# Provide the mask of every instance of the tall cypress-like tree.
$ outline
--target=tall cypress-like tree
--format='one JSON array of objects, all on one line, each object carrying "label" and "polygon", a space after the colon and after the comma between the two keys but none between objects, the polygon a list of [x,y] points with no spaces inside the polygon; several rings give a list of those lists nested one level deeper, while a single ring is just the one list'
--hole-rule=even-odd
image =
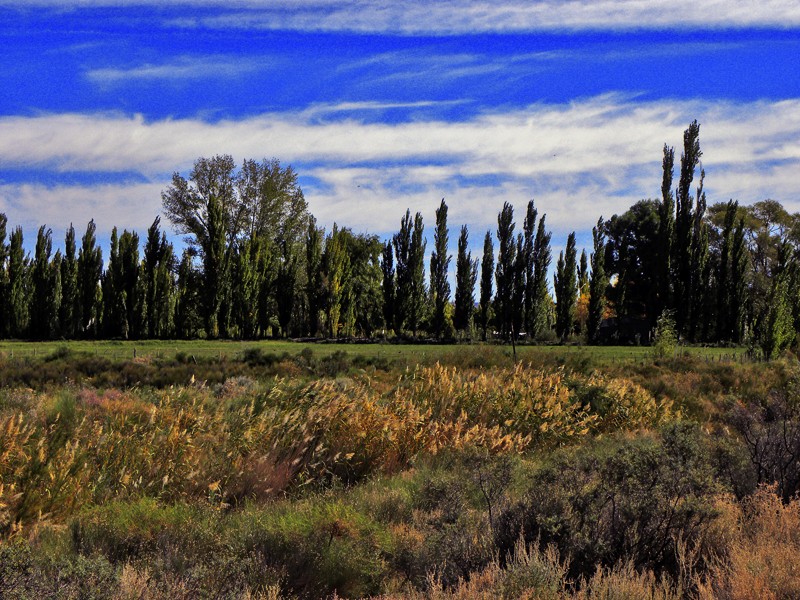
[{"label": "tall cypress-like tree", "polygon": [[471,252],[468,252],[468,227],[464,224],[461,228],[458,244],[458,250],[456,266],[456,285],[454,315],[454,326],[457,331],[463,331],[469,328],[475,304],[474,294],[478,271],[478,261],[472,259]]},{"label": "tall cypress-like tree", "polygon": [[488,230],[485,235],[481,265],[480,298],[478,316],[479,324],[481,328],[483,341],[487,341],[487,335],[490,319],[494,269],[494,250],[491,234]]},{"label": "tall cypress-like tree", "polygon": [[524,309],[523,326],[529,338],[534,336],[535,329],[535,272],[535,245],[536,223],[538,212],[534,205],[534,200],[529,200],[523,225],[524,239],[523,249],[524,265]]},{"label": "tall cypress-like tree", "polygon": [[325,246],[325,266],[328,284],[328,298],[326,304],[328,308],[328,320],[331,337],[338,338],[343,322],[343,313],[348,304],[348,277],[350,264],[345,234],[335,223]]},{"label": "tall cypress-like tree", "polygon": [[413,225],[409,208],[401,220],[400,229],[393,239],[394,244],[396,271],[396,327],[397,331],[406,327],[410,320],[409,316],[412,291],[412,270],[410,262],[412,229]]},{"label": "tall cypress-like tree", "polygon": [[234,275],[232,279],[233,287],[233,311],[239,337],[243,339],[255,339],[258,334],[258,305],[260,280],[258,267],[260,246],[257,240],[247,239],[239,245],[234,256],[232,271]]},{"label": "tall cypress-like tree", "polygon": [[7,325],[7,316],[9,308],[9,295],[8,272],[7,262],[8,258],[8,246],[6,243],[7,229],[7,218],[4,213],[0,213],[0,338],[4,338],[8,336]]},{"label": "tall cypress-like tree", "polygon": [[278,318],[282,337],[288,337],[297,297],[297,286],[298,272],[300,268],[297,249],[294,244],[284,241],[281,245],[280,262],[278,267],[275,287]]},{"label": "tall cypress-like tree", "polygon": [[731,200],[727,204],[721,235],[720,256],[716,278],[717,291],[716,336],[719,341],[731,341],[734,337],[731,314],[732,310],[732,292],[731,285],[732,267],[733,233],[738,207],[738,203]]},{"label": "tall cypress-like tree", "polygon": [[588,293],[589,279],[589,275],[588,258],[585,249],[582,249],[578,266],[577,277],[578,293],[579,297]]},{"label": "tall cypress-like tree", "polygon": [[448,253],[448,239],[447,216],[448,208],[443,198],[439,207],[435,212],[436,224],[434,235],[434,249],[431,256],[430,265],[430,282],[434,305],[432,322],[434,335],[442,336],[445,324],[445,309],[450,298],[450,286],[448,280],[448,271],[451,257]]},{"label": "tall cypress-like tree", "polygon": [[425,316],[426,308],[426,293],[424,267],[424,258],[426,243],[423,238],[424,230],[421,213],[417,212],[414,219],[414,224],[411,236],[408,259],[409,273],[409,290],[410,294],[408,308],[408,326],[415,336]]},{"label": "tall cypress-like tree", "polygon": [[24,235],[21,227],[16,227],[12,232],[9,245],[8,274],[8,302],[7,329],[9,337],[22,338],[27,334],[29,319],[29,307],[30,303],[29,290],[28,260],[25,255],[23,247]]},{"label": "tall cypress-like tree", "polygon": [[575,234],[574,232],[569,235],[565,252],[560,253],[555,278],[556,308],[556,332],[562,341],[566,340],[573,331],[575,316],[575,310],[577,298],[577,262]]},{"label": "tall cypress-like tree", "polygon": [[391,240],[387,240],[383,248],[381,264],[382,275],[383,315],[385,327],[388,329],[395,329],[397,325],[396,290],[396,285],[393,253],[394,253]]},{"label": "tall cypress-like tree", "polygon": [[532,336],[537,337],[549,327],[548,312],[550,301],[548,286],[548,271],[551,261],[551,254],[550,243],[552,234],[546,231],[545,219],[547,215],[542,215],[539,221],[534,242],[534,279],[532,288],[533,298],[532,302],[533,310],[533,327]]},{"label": "tall cypress-like tree", "polygon": [[703,187],[705,173],[701,170],[700,183],[697,190],[697,203],[694,215],[692,242],[692,254],[690,290],[689,331],[690,340],[697,341],[706,340],[710,332],[709,325],[712,319],[713,306],[710,301],[711,289],[711,263],[709,255],[709,245],[708,226],[704,218],[706,207],[706,197]]},{"label": "tall cypress-like tree", "polygon": [[740,343],[744,341],[747,315],[748,278],[748,270],[750,266],[750,256],[746,242],[746,230],[744,220],[740,219],[734,231],[733,237],[731,261],[731,279],[730,283],[731,295],[730,316],[734,342]]},{"label": "tall cypress-like tree", "polygon": [[306,241],[306,294],[308,301],[308,333],[312,336],[318,335],[320,328],[320,313],[324,305],[323,272],[322,258],[323,252],[323,230],[317,227],[317,220],[310,215],[308,225]]},{"label": "tall cypress-like tree", "polygon": [[[525,314],[526,269],[527,263],[525,254],[524,235],[518,232],[515,251],[515,258],[513,268],[513,279],[510,310],[511,316],[511,335],[512,343],[515,344],[519,334],[522,330]],[[516,351],[514,345],[514,355],[516,363]]]},{"label": "tall cypress-like tree", "polygon": [[126,305],[122,283],[122,267],[119,250],[119,235],[116,227],[113,227],[111,235],[108,262],[107,268],[101,279],[102,299],[102,334],[107,338],[128,337],[128,327]]},{"label": "tall cypress-like tree", "polygon": [[62,300],[60,305],[59,316],[61,335],[68,339],[75,338],[81,326],[76,318],[79,312],[78,301],[78,270],[76,241],[74,228],[71,223],[65,235],[65,247],[63,259],[61,263],[61,274]]},{"label": "tall cypress-like tree", "polygon": [[498,255],[495,273],[496,283],[495,306],[500,332],[504,339],[510,340],[513,330],[513,320],[514,290],[517,247],[514,238],[514,227],[513,208],[510,203],[506,202],[498,216],[497,238],[498,242]]},{"label": "tall cypress-like tree", "polygon": [[38,230],[37,239],[31,273],[32,285],[32,292],[30,318],[30,335],[35,339],[41,340],[50,338],[56,333],[52,328],[52,320],[58,309],[54,304],[56,298],[60,299],[60,290],[55,290],[56,280],[51,261],[52,243],[52,231],[43,225]]},{"label": "tall cypress-like tree", "polygon": [[188,339],[197,337],[202,324],[201,274],[194,265],[191,249],[186,248],[183,252],[178,270],[175,310],[175,333],[179,338]]},{"label": "tall cypress-like tree", "polygon": [[663,149],[661,194],[663,199],[659,205],[659,219],[658,242],[656,249],[658,254],[657,263],[659,267],[658,278],[658,304],[656,308],[656,315],[651,316],[656,319],[665,309],[673,308],[673,280],[674,276],[672,268],[673,246],[675,231],[675,206],[672,189],[674,165],[674,149],[665,144]]},{"label": "tall cypress-like tree", "polygon": [[124,300],[124,321],[127,328],[126,337],[137,339],[142,336],[142,316],[143,301],[140,297],[142,290],[139,280],[140,276],[139,243],[138,233],[123,230],[119,243],[120,277],[119,283],[121,294]]},{"label": "tall cypress-like tree", "polygon": [[693,255],[694,223],[694,199],[691,194],[691,187],[696,169],[702,155],[699,143],[699,124],[694,120],[684,132],[684,147],[681,159],[681,168],[679,185],[676,197],[676,212],[674,245],[675,259],[675,268],[674,287],[677,325],[680,331],[688,334],[692,300],[692,279],[694,275]]},{"label": "tall cypress-like tree", "polygon": [[783,242],[779,248],[777,264],[772,277],[771,289],[765,322],[761,338],[761,348],[767,361],[778,356],[786,349],[794,337],[795,333],[793,325],[792,304],[789,298],[789,271],[790,249],[788,243]]},{"label": "tall cypress-like tree", "polygon": [[86,231],[83,237],[78,259],[78,311],[79,333],[85,337],[91,337],[95,335],[99,327],[98,321],[100,316],[98,297],[99,293],[99,283],[102,272],[103,261],[101,248],[96,245],[96,225],[92,219],[87,225]]},{"label": "tall cypress-like tree", "polygon": [[605,308],[605,296],[608,280],[605,271],[605,244],[603,220],[601,216],[592,231],[593,239],[593,251],[591,255],[591,274],[589,286],[589,300],[587,330],[588,342],[595,344],[599,342],[599,332]]}]

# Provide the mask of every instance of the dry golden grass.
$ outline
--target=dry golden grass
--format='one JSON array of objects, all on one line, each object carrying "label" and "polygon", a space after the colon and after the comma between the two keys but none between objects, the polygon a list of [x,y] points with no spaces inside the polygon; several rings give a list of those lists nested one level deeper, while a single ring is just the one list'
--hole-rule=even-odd
[{"label": "dry golden grass", "polygon": [[698,596],[703,600],[747,600],[755,598],[766,600],[800,599],[800,499],[795,499],[788,504],[783,504],[773,488],[762,487],[740,505],[731,503],[727,510],[737,518],[737,529],[724,548],[724,553],[712,568],[710,574],[702,579],[698,586],[699,590]]},{"label": "dry golden grass", "polygon": [[582,384],[602,388],[610,406],[604,417],[595,413],[572,393],[563,370],[545,371],[522,367],[487,371],[450,368],[436,365],[408,373],[390,392],[379,392],[368,380],[320,380],[309,384],[282,378],[267,386],[237,379],[214,391],[201,385],[155,391],[126,391],[65,388],[26,396],[23,409],[0,416],[0,536],[33,523],[64,518],[81,506],[149,495],[165,502],[196,499],[223,504],[278,495],[298,486],[324,484],[335,478],[353,483],[373,473],[392,473],[407,468],[413,458],[421,454],[478,446],[493,453],[519,453],[533,447],[546,448],[574,442],[594,432],[654,426],[670,414],[670,407],[628,380],[584,376]]}]

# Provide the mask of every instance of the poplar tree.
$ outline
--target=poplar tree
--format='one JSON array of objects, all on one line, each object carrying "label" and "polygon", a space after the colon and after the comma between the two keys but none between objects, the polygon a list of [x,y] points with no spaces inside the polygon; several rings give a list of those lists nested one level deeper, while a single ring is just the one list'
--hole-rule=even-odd
[{"label": "poplar tree", "polygon": [[600,216],[596,226],[592,228],[593,244],[593,251],[591,255],[591,273],[589,285],[589,299],[587,329],[587,336],[590,343],[596,344],[599,340],[599,332],[605,308],[605,294],[608,281],[605,270],[605,244],[603,220]]},{"label": "poplar tree", "polygon": [[454,326],[457,331],[463,331],[469,328],[475,304],[474,294],[478,271],[478,261],[472,259],[471,252],[468,252],[468,226],[462,225],[458,242],[458,250],[456,266],[456,285],[454,315]]},{"label": "poplar tree", "polygon": [[383,316],[386,329],[394,329],[398,327],[397,322],[396,295],[396,286],[392,241],[388,239],[383,248],[381,265],[382,273]]},{"label": "poplar tree", "polygon": [[524,267],[524,308],[523,326],[529,338],[535,335],[536,324],[535,289],[535,263],[536,259],[534,246],[535,246],[536,223],[538,212],[534,205],[534,200],[529,200],[523,225],[524,241],[523,247]]},{"label": "poplar tree", "polygon": [[436,224],[434,235],[434,249],[431,256],[430,265],[430,282],[433,299],[433,317],[432,322],[434,334],[439,337],[443,334],[445,323],[445,310],[450,298],[450,286],[448,280],[448,271],[451,257],[448,253],[448,240],[447,217],[448,208],[443,198],[439,207],[435,212]]},{"label": "poplar tree", "polygon": [[411,328],[414,336],[418,335],[417,331],[425,316],[426,308],[426,292],[424,268],[424,259],[426,244],[423,237],[424,233],[423,221],[421,213],[417,212],[415,216],[409,255],[409,260],[411,284],[410,288],[411,296],[409,315]]},{"label": "poplar tree", "polygon": [[794,337],[795,333],[793,325],[792,308],[789,298],[789,257],[790,249],[788,243],[784,242],[779,248],[778,259],[778,264],[773,274],[768,306],[761,342],[761,346],[765,359],[770,360],[780,355],[788,346]]},{"label": "poplar tree", "polygon": [[325,266],[328,284],[328,297],[327,301],[328,313],[328,320],[331,337],[338,338],[342,323],[343,310],[347,305],[347,291],[348,284],[347,279],[350,263],[344,234],[335,223],[325,245]]},{"label": "poplar tree", "polygon": [[6,243],[7,229],[7,218],[4,213],[0,213],[0,338],[4,338],[8,336],[7,323],[7,317],[9,309],[9,293],[8,270],[7,264],[9,248]]},{"label": "poplar tree", "polygon": [[96,334],[99,327],[100,308],[98,299],[99,293],[99,282],[101,277],[103,264],[102,251],[96,244],[96,226],[93,219],[87,225],[87,229],[82,239],[82,243],[78,258],[78,314],[79,332],[86,337],[91,337]]},{"label": "poplar tree", "polygon": [[63,258],[61,262],[61,279],[62,297],[59,312],[61,335],[68,339],[74,338],[80,329],[80,324],[77,317],[80,312],[78,290],[78,269],[76,241],[74,228],[71,223],[65,235],[65,246]]},{"label": "poplar tree", "polygon": [[487,341],[487,334],[490,317],[494,270],[494,254],[493,243],[491,234],[488,230],[485,235],[481,265],[480,299],[478,315],[479,324],[481,328],[483,341]]},{"label": "poplar tree", "polygon": [[29,318],[29,307],[30,303],[29,292],[28,260],[25,255],[23,247],[23,233],[22,228],[18,226],[12,232],[9,245],[8,272],[8,316],[7,329],[9,337],[18,338],[24,337],[27,333]]},{"label": "poplar tree", "polygon": [[51,261],[52,243],[52,231],[43,225],[38,231],[31,273],[31,289],[32,293],[30,317],[30,335],[35,339],[41,340],[49,338],[55,334],[53,327],[53,319],[58,313],[58,307],[54,305],[61,295],[60,290],[55,289],[57,282]]},{"label": "poplar tree", "polygon": [[317,221],[313,216],[309,216],[306,243],[306,294],[308,301],[308,333],[312,336],[318,335],[320,328],[320,313],[323,307],[324,299],[322,258],[323,252],[323,230],[317,227]]},{"label": "poplar tree", "polygon": [[588,260],[585,249],[582,249],[578,266],[577,277],[578,293],[579,297],[588,294],[589,278],[589,273]]},{"label": "poplar tree", "polygon": [[275,284],[275,293],[279,326],[283,337],[288,337],[291,322],[295,307],[297,291],[296,289],[299,269],[300,268],[298,254],[294,244],[284,241],[281,245],[281,249]]},{"label": "poplar tree", "polygon": [[708,226],[704,219],[706,208],[706,197],[703,187],[705,174],[702,170],[696,196],[697,199],[692,230],[691,265],[688,303],[689,307],[688,321],[688,330],[689,338],[694,341],[705,339],[709,331],[708,326],[712,317],[709,302],[711,279],[711,266],[709,254]]},{"label": "poplar tree", "polygon": [[200,292],[201,284],[201,273],[195,268],[191,249],[187,248],[183,252],[178,269],[175,309],[175,333],[180,338],[187,339],[196,338],[202,325],[201,304],[202,300]]},{"label": "poplar tree", "polygon": [[532,303],[532,319],[533,327],[532,336],[536,337],[549,327],[548,308],[551,302],[548,287],[548,271],[551,261],[551,254],[550,243],[552,234],[546,231],[545,219],[547,215],[542,215],[539,221],[534,242],[534,277],[532,289],[533,298]]},{"label": "poplar tree", "polygon": [[393,239],[394,244],[396,271],[396,330],[404,329],[410,321],[410,310],[412,290],[411,244],[412,230],[412,221],[409,208],[401,220],[400,229]]},{"label": "poplar tree", "polygon": [[562,341],[566,341],[573,330],[577,297],[577,273],[575,232],[569,234],[565,252],[560,252],[555,278],[556,308],[556,332]]},{"label": "poplar tree", "polygon": [[509,340],[512,334],[513,324],[513,311],[516,258],[516,248],[514,236],[513,206],[506,201],[501,211],[498,215],[497,237],[498,241],[498,254],[495,275],[496,281],[495,308],[501,335],[504,339]]},{"label": "poplar tree", "polygon": [[716,277],[717,291],[716,336],[719,341],[731,341],[734,337],[732,318],[732,308],[733,298],[731,282],[732,278],[732,267],[733,233],[738,207],[738,203],[731,200],[727,203],[721,236],[720,255]]},{"label": "poplar tree", "polygon": [[699,143],[699,125],[695,119],[684,132],[684,147],[681,159],[680,179],[676,197],[676,210],[674,248],[675,271],[674,286],[677,325],[680,331],[687,333],[690,325],[689,321],[692,301],[692,280],[694,273],[693,257],[694,235],[694,199],[691,195],[690,190],[696,169],[702,155]]},{"label": "poplar tree", "polygon": [[105,272],[102,276],[101,286],[102,292],[102,305],[103,335],[110,338],[122,337],[127,339],[129,331],[129,323],[127,319],[126,300],[123,282],[123,270],[119,247],[119,235],[116,227],[114,227],[111,234],[108,264]]},{"label": "poplar tree", "polygon": [[258,334],[258,307],[260,279],[258,269],[260,247],[257,240],[248,239],[240,244],[234,256],[232,272],[235,276],[231,279],[234,283],[233,292],[234,317],[238,330],[239,337],[243,339],[255,339]]},{"label": "poplar tree", "polygon": [[675,226],[675,206],[672,189],[674,165],[674,149],[665,144],[663,148],[661,193],[662,199],[659,205],[659,222],[657,251],[658,277],[658,303],[655,316],[661,315],[664,310],[673,307],[673,283],[674,275],[672,267],[673,263]]}]

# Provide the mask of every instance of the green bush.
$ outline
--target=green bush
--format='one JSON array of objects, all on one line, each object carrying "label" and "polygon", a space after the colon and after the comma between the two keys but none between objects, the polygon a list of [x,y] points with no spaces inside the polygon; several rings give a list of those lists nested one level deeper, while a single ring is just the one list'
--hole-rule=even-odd
[{"label": "green bush", "polygon": [[564,556],[570,559],[570,572],[573,577],[588,577],[600,566],[609,568],[624,560],[633,559],[637,567],[676,574],[676,540],[681,539],[689,543],[699,543],[705,531],[715,518],[714,497],[722,491],[722,486],[716,482],[708,442],[698,428],[689,424],[675,423],[664,428],[658,435],[648,434],[634,438],[603,441],[577,449],[558,452],[534,474],[525,498],[507,510],[500,519],[496,538],[502,556],[510,552],[521,535],[530,543],[539,540],[544,544],[555,544]]}]

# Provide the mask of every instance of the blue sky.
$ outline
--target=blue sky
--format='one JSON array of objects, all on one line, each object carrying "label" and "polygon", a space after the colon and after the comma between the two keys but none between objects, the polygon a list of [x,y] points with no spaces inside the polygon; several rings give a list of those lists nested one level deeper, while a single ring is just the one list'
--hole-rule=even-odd
[{"label": "blue sky", "polygon": [[679,147],[688,122],[699,120],[709,202],[736,199],[745,204],[770,197],[800,212],[800,4],[775,0],[759,2],[660,0],[438,2],[375,0],[351,3],[320,0],[272,1],[243,0],[174,2],[106,0],[0,2],[0,209],[32,239],[39,224],[51,226],[58,244],[71,221],[80,232],[93,217],[104,239],[113,225],[143,232],[160,210],[160,195],[174,170],[187,174],[197,157],[229,152],[237,159],[275,157],[297,169],[311,210],[329,230],[333,222],[386,236],[395,231],[406,208],[422,212],[429,227],[440,198],[448,200],[453,252],[459,224],[469,224],[473,249],[480,251],[484,231],[496,228],[497,213],[506,200],[515,205],[520,222],[525,205],[532,197],[553,231],[556,251],[573,229],[585,245],[596,218],[625,211],[635,200],[659,195],[661,149],[664,143]]}]

